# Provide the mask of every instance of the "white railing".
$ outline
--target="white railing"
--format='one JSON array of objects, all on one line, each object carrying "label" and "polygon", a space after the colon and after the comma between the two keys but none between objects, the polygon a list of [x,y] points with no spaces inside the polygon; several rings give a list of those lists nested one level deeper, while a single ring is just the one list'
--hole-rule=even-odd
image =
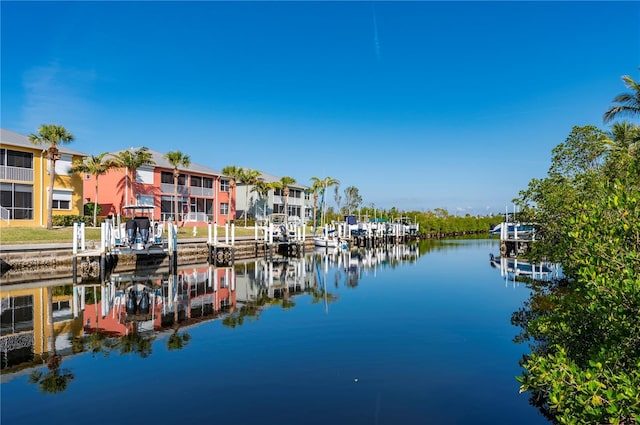
[{"label": "white railing", "polygon": [[212,188],[206,188],[202,187],[190,186],[191,196],[206,197],[213,197],[214,193]]},{"label": "white railing", "polygon": [[0,220],[6,220],[7,224],[9,224],[10,220],[10,216],[11,216],[10,212],[7,208],[3,207],[0,206]]},{"label": "white railing", "polygon": [[[173,184],[165,183],[161,183],[161,191],[164,193],[169,194],[173,194],[174,192],[174,186]],[[178,194],[181,195],[188,195],[189,191],[188,192],[188,187],[183,185],[179,185],[177,186]]]},{"label": "white railing", "polygon": [[0,180],[13,180],[18,181],[33,182],[34,176],[33,169],[29,168],[18,167],[6,166],[0,166]]},{"label": "white railing", "polygon": [[184,221],[187,222],[209,222],[212,217],[203,212],[190,212],[186,214],[184,214]]}]

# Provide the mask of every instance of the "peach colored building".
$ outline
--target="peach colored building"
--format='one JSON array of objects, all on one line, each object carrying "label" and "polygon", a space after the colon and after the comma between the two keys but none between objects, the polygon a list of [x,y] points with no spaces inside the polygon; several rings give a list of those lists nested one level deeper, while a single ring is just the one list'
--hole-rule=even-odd
[{"label": "peach colored building", "polygon": [[[114,170],[98,178],[98,203],[101,207],[101,216],[124,214],[122,207],[126,205],[155,205],[154,220],[172,220],[176,213],[174,203],[175,195],[173,177],[174,168],[164,157],[164,153],[148,150],[155,164],[141,167],[136,170],[135,181],[128,182],[126,169]],[[235,216],[235,188],[231,184],[230,178],[213,169],[192,163],[189,167],[179,167],[180,176],[178,180],[178,207],[177,214],[178,222],[187,226],[201,225],[210,222],[223,225]],[[84,203],[95,202],[95,176],[84,175]]]}]

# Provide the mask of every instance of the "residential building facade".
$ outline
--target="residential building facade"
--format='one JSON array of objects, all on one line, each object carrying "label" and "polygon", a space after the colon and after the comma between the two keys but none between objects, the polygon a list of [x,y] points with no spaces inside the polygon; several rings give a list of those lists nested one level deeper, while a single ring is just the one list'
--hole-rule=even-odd
[{"label": "residential building facade", "polygon": [[[135,180],[129,182],[126,169],[115,169],[100,177],[98,181],[98,203],[101,208],[100,216],[124,214],[124,205],[147,205],[154,206],[154,219],[172,221],[177,218],[178,223],[190,226],[211,222],[223,225],[234,217],[235,209],[230,178],[213,169],[192,163],[189,167],[179,167],[179,173],[177,192],[177,211],[174,202],[176,198],[173,175],[174,167],[164,158],[164,154],[149,149],[154,164],[137,168]],[[95,187],[95,176],[86,174],[84,178],[85,202],[94,202],[96,198]],[[109,154],[115,156],[118,152]],[[138,150],[131,147],[132,151]]]},{"label": "residential building facade", "polygon": [[27,136],[4,129],[0,129],[0,227],[7,226],[31,227],[46,226],[49,206],[49,196],[53,197],[53,215],[83,215],[83,184],[82,177],[69,172],[73,162],[81,160],[88,155],[68,148],[65,145],[57,145],[61,156],[55,163],[55,180],[53,191],[49,187],[49,163],[47,151],[48,146],[33,144]]},{"label": "residential building facade", "polygon": [[[256,185],[246,185],[238,182],[236,185],[236,210],[237,208],[236,218],[244,217],[244,210],[247,209],[247,217],[254,218],[263,219],[274,213],[285,213],[285,203],[288,216],[299,217],[304,223],[312,217],[312,207],[309,200],[309,192],[307,187],[296,183],[289,186],[289,195],[287,200],[282,189],[270,189],[266,197],[254,190]],[[279,182],[281,178],[261,172],[259,178],[267,183]]]}]

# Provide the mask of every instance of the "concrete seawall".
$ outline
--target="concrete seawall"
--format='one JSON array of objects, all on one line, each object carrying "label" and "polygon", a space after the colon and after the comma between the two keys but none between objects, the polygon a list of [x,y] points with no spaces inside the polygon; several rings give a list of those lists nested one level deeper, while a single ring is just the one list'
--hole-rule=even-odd
[{"label": "concrete seawall", "polygon": [[[73,253],[71,244],[25,244],[0,247],[0,266],[2,273],[0,280],[0,285],[5,285],[47,279],[72,278],[73,266]],[[121,255],[117,257],[117,264],[113,265],[113,271],[122,272],[144,269],[169,267],[169,255]],[[178,246],[178,265],[202,264],[208,262],[208,246],[205,238],[179,241]],[[251,239],[235,240],[234,248],[234,259],[239,260],[250,259],[264,256],[268,254],[264,244]],[[85,274],[96,275],[96,267],[99,272],[98,261],[89,261],[84,259],[82,264],[79,257],[79,274]],[[308,252],[314,248],[313,239],[307,238],[304,244],[304,249]]]}]

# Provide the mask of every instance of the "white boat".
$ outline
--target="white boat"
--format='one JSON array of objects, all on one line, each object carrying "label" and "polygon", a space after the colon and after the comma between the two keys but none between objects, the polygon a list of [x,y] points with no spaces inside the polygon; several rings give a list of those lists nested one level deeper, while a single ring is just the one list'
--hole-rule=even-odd
[{"label": "white boat", "polygon": [[348,249],[348,245],[346,241],[335,235],[335,231],[331,230],[320,236],[314,236],[313,238],[315,246],[321,248],[331,248]]}]

